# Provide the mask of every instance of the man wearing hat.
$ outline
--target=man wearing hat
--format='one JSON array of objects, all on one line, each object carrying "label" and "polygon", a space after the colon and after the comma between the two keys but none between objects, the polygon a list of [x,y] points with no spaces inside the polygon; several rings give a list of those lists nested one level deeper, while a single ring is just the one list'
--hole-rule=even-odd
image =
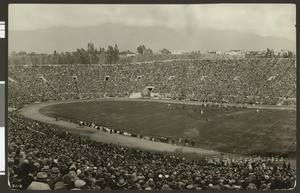
[{"label": "man wearing hat", "polygon": [[109,172],[106,176],[108,179],[107,183],[108,187],[112,190],[114,190],[118,188],[117,183],[115,180],[115,176],[110,174]]},{"label": "man wearing hat", "polygon": [[61,181],[62,183],[62,178],[60,176],[60,170],[56,167],[52,167],[54,168],[51,168],[49,181],[48,184],[53,191],[54,187],[54,186],[56,182]]},{"label": "man wearing hat", "polygon": [[48,167],[47,165],[43,167],[42,170],[44,172],[50,173],[50,170],[51,172],[49,165]]},{"label": "man wearing hat", "polygon": [[63,183],[64,183],[66,188],[69,190],[75,187],[74,182],[71,181],[72,178],[71,177],[69,174],[65,174],[67,175],[64,175],[62,179],[63,179]]},{"label": "man wearing hat", "polygon": [[267,186],[264,182],[262,185],[261,183],[260,189],[263,190],[267,190]]},{"label": "man wearing hat", "polygon": [[32,165],[35,165],[37,168],[38,170],[40,167],[40,163],[38,162],[36,162]]},{"label": "man wearing hat", "polygon": [[37,174],[37,181],[33,181],[28,187],[27,190],[51,190],[48,184],[47,183],[48,179],[47,178],[48,176],[46,172],[40,172],[38,173]]},{"label": "man wearing hat", "polygon": [[163,184],[163,187],[162,185],[161,190],[172,190],[169,186],[168,184]]},{"label": "man wearing hat", "polygon": [[257,190],[257,186],[253,183],[249,183],[249,184],[246,188],[246,190]]},{"label": "man wearing hat", "polygon": [[127,184],[123,178],[121,178],[117,184],[117,189],[120,190],[127,190],[128,186],[127,188]]},{"label": "man wearing hat", "polygon": [[170,188],[173,190],[179,190],[178,185],[177,187],[177,182],[174,180],[172,180],[170,184]]},{"label": "man wearing hat", "polygon": [[74,182],[80,178],[77,177],[77,173],[74,171],[70,171],[69,174],[71,177],[71,182]]},{"label": "man wearing hat", "polygon": [[38,172],[37,175],[37,180],[38,182],[42,182],[46,183],[50,180],[47,178],[49,178],[48,174],[45,172]]},{"label": "man wearing hat", "polygon": [[101,189],[105,189],[106,185],[106,183],[105,178],[101,177],[97,179],[97,185],[98,183]]},{"label": "man wearing hat", "polygon": [[276,172],[274,180],[271,184],[270,189],[272,190],[279,189],[283,189],[284,187],[284,185],[281,179],[282,179],[280,173],[278,172]]},{"label": "man wearing hat", "polygon": [[132,190],[142,190],[142,188],[140,184],[136,183],[132,185],[134,186],[131,187]]}]

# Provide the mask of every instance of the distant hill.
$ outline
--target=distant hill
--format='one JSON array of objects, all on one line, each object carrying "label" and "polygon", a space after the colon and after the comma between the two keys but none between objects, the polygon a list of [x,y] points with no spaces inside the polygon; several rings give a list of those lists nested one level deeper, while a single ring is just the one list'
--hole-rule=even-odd
[{"label": "distant hill", "polygon": [[42,29],[30,31],[9,31],[9,52],[16,51],[21,51],[41,53],[53,53],[54,49],[59,52],[66,51],[74,51],[78,48],[86,48],[89,42],[93,43],[97,48],[102,47],[107,48],[108,45],[113,45],[117,43],[120,50],[127,50],[136,51],[137,46],[144,44],[147,48],[151,48],[154,52],[166,48],[170,50],[181,50],[194,51],[199,50],[203,52],[210,50],[226,51],[234,49],[249,50],[264,50],[267,48],[271,48],[275,50],[286,49],[296,51],[296,42],[287,38],[269,37],[263,37],[253,33],[244,33],[233,30],[191,29],[180,30],[176,29],[161,27],[149,27],[129,26],[121,24],[103,24],[101,25],[82,28],[64,27],[55,27],[47,29]]}]

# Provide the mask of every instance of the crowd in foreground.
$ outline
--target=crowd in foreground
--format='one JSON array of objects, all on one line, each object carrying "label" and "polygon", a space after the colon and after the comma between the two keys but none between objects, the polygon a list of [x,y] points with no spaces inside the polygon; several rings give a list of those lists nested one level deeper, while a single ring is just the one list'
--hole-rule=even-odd
[{"label": "crowd in foreground", "polygon": [[95,142],[88,138],[75,135],[46,124],[26,119],[13,112],[9,114],[9,138],[8,150],[9,182],[12,189],[35,190],[82,190],[86,189],[107,190],[180,190],[188,189],[195,190],[234,190],[255,190],[292,189],[295,184],[295,171],[285,159],[276,157],[241,157],[237,158],[224,156],[207,158],[202,160],[191,160],[175,156],[149,152],[123,147],[118,145]]}]

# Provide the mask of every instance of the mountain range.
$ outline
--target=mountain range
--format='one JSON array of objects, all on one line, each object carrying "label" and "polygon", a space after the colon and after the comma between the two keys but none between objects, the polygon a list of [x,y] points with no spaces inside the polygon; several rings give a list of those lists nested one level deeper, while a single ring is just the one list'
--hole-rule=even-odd
[{"label": "mountain range", "polygon": [[101,24],[102,25],[83,27],[54,27],[46,29],[41,29],[29,31],[9,31],[9,53],[13,51],[17,52],[22,51],[40,53],[53,53],[54,51],[61,52],[67,51],[72,52],[79,48],[87,48],[87,43],[93,43],[97,48],[102,47],[107,48],[108,45],[113,45],[117,44],[120,50],[130,50],[136,53],[136,48],[140,45],[144,45],[148,48],[150,48],[155,52],[165,48],[172,50],[198,51],[205,52],[209,50],[220,51],[224,51],[237,49],[242,50],[265,50],[269,48],[276,50],[284,49],[296,51],[296,42],[286,37],[265,37],[252,33],[246,33],[235,30],[227,30],[205,29],[195,28],[177,29],[155,26],[146,27],[136,26],[130,26],[122,24],[111,23]]}]

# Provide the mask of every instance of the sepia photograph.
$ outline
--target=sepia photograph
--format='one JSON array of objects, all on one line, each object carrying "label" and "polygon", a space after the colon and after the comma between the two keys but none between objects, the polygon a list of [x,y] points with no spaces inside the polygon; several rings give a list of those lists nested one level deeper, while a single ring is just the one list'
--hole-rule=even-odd
[{"label": "sepia photograph", "polygon": [[12,190],[201,190],[294,190],[296,183],[296,6],[292,4],[10,4],[8,11],[8,94],[8,133],[7,158],[8,184]]}]

